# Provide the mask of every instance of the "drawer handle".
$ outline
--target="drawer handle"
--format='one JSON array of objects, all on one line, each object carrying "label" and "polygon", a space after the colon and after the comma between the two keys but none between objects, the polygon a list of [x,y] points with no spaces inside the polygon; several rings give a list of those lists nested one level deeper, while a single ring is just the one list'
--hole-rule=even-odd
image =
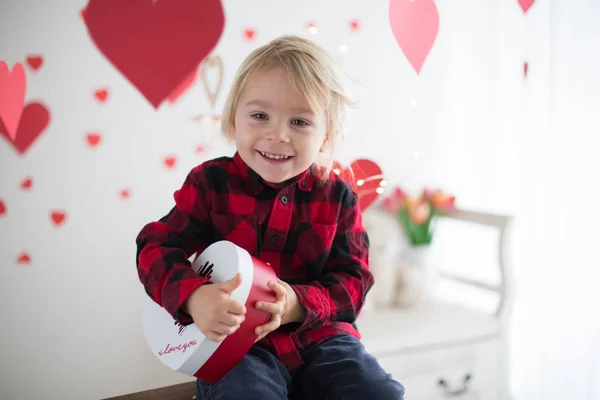
[{"label": "drawer handle", "polygon": [[467,373],[463,379],[462,387],[454,390],[451,389],[445,379],[441,378],[438,381],[438,385],[443,389],[443,393],[445,397],[457,397],[462,395],[468,391],[468,387],[471,380],[471,374]]}]

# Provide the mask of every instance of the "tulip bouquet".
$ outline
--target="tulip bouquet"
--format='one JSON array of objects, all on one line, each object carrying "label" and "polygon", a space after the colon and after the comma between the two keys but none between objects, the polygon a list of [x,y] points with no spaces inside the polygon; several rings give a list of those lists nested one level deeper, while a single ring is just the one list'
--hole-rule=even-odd
[{"label": "tulip bouquet", "polygon": [[435,217],[444,214],[455,207],[455,197],[451,196],[440,190],[431,191],[426,189],[417,197],[408,196],[401,188],[396,188],[383,201],[384,208],[398,217],[408,239],[413,246],[425,246],[431,244],[433,236]]}]

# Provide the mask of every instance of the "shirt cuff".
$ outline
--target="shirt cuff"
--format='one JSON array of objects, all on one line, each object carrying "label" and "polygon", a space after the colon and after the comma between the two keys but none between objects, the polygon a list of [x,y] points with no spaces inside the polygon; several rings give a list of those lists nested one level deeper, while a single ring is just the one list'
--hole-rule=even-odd
[{"label": "shirt cuff", "polygon": [[309,285],[290,285],[297,295],[300,306],[305,310],[305,316],[303,321],[301,321],[299,327],[294,331],[298,332],[312,328],[316,328],[324,325],[329,318],[331,312],[329,303],[330,301],[329,296],[317,287]]},{"label": "shirt cuff", "polygon": [[196,289],[205,284],[210,282],[209,280],[200,276],[188,267],[189,271],[184,272],[178,279],[164,288],[163,295],[163,301],[164,307],[174,319],[184,326],[193,323],[193,320],[191,316],[183,310],[183,306],[187,300]]}]

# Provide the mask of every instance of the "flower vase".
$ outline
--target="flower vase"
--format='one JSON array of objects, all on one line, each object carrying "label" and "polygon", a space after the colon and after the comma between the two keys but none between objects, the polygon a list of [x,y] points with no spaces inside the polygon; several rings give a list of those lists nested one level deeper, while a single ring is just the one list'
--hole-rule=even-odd
[{"label": "flower vase", "polygon": [[402,262],[401,283],[397,294],[396,305],[400,307],[413,307],[421,305],[431,300],[433,296],[433,289],[437,276],[437,272],[434,267],[432,261],[432,253],[431,246],[427,245],[421,245],[417,246],[409,246],[406,250]]}]

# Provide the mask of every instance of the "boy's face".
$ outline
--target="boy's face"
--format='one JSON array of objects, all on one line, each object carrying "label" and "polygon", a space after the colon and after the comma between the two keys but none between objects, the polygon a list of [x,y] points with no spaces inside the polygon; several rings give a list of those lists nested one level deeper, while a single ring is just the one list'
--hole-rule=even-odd
[{"label": "boy's face", "polygon": [[323,101],[316,110],[311,110],[310,104],[295,90],[283,68],[272,68],[265,71],[258,71],[250,76],[240,97],[235,112],[233,132],[238,152],[247,165],[268,182],[279,183],[291,178],[305,171],[316,159],[326,137],[326,119]]}]

